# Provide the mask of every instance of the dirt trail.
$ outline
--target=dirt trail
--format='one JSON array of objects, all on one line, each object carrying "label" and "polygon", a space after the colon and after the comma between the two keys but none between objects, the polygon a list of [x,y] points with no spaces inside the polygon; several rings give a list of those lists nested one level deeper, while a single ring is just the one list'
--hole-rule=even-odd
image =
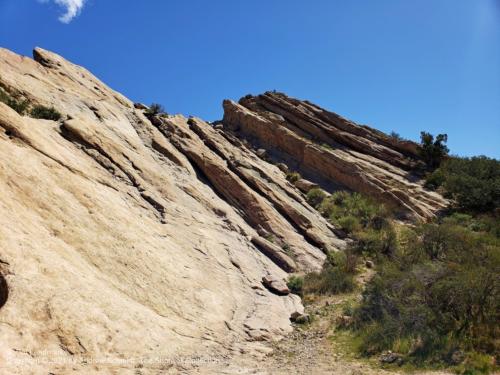
[{"label": "dirt trail", "polygon": [[[312,323],[305,325],[298,325],[293,333],[280,342],[274,344],[273,352],[264,359],[262,363],[263,368],[257,373],[268,374],[337,374],[342,375],[387,374],[409,373],[396,368],[382,369],[377,359],[369,360],[354,357],[349,351],[348,346],[347,334],[341,330],[336,330],[336,322],[342,315],[344,308],[361,297],[359,292],[357,293],[323,297],[318,297],[306,304],[306,311],[312,318]],[[363,286],[373,275],[373,271],[367,269],[359,275],[358,282]],[[450,373],[426,371],[428,372],[415,372],[415,374],[443,375]]]}]

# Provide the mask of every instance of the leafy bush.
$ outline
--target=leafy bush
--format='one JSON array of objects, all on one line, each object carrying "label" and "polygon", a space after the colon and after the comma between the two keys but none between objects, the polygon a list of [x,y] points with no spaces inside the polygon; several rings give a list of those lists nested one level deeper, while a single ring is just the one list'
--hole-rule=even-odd
[{"label": "leafy bush", "polygon": [[316,208],[321,204],[326,197],[326,193],[320,188],[313,188],[308,192],[306,196],[308,203],[312,206]]},{"label": "leafy bush", "polygon": [[290,276],[288,280],[287,285],[291,292],[298,295],[302,295],[304,280],[302,277],[298,276]]},{"label": "leafy bush", "polygon": [[354,233],[352,232],[358,231],[363,228],[362,227],[360,221],[357,217],[350,215],[348,215],[334,220],[334,221],[338,226],[344,230],[349,233]]},{"label": "leafy bush", "polygon": [[335,294],[354,291],[356,285],[354,279],[354,275],[343,272],[341,268],[328,265],[326,265],[320,273],[311,273],[307,275],[304,280],[304,292],[316,294]]},{"label": "leafy bush", "polygon": [[375,203],[373,200],[358,193],[351,193],[344,191],[339,191],[334,193],[330,196],[324,199],[318,209],[325,216],[334,224],[340,227],[349,233],[354,233],[359,230],[375,226],[381,226],[388,214],[386,208],[382,205]]},{"label": "leafy bush", "polygon": [[359,254],[363,254],[372,257],[387,256],[391,257],[398,251],[398,242],[396,233],[394,229],[391,225],[386,225],[385,227],[378,229],[371,228],[357,233],[356,236],[356,240],[352,250]]},{"label": "leafy bush", "polygon": [[470,375],[488,374],[493,372],[495,370],[495,366],[492,360],[491,356],[473,352],[468,355],[463,364],[462,364],[456,369],[459,374]]},{"label": "leafy bush", "polygon": [[494,210],[500,206],[500,161],[483,156],[469,158],[451,158],[442,163],[440,168],[435,171],[427,177],[426,186],[436,188],[441,186],[444,191],[444,194],[455,201],[457,208],[477,212],[484,212],[490,210]]},{"label": "leafy bush", "polygon": [[30,113],[31,117],[39,119],[43,119],[56,121],[60,120],[62,116],[55,108],[51,107],[46,107],[42,105],[36,105],[31,111]]},{"label": "leafy bush", "polygon": [[420,155],[424,161],[430,169],[434,169],[438,167],[449,151],[448,147],[445,145],[447,141],[447,134],[439,134],[435,137],[429,133],[422,131],[421,134]]},{"label": "leafy bush", "polygon": [[4,90],[0,87],[0,101],[9,106],[21,115],[24,115],[30,103],[26,100],[22,101],[19,101],[13,98]]},{"label": "leafy bush", "polygon": [[357,257],[354,253],[334,252],[330,252],[321,272],[317,273],[310,273],[305,276],[303,286],[304,293],[321,294],[335,294],[354,291],[356,285],[354,275],[356,271]]},{"label": "leafy bush", "polygon": [[302,178],[300,174],[297,172],[290,172],[286,174],[286,178],[289,182],[293,183],[297,181]]},{"label": "leafy bush", "polygon": [[[424,361],[446,361],[450,353],[459,350],[469,353],[481,352],[491,355],[498,355],[499,350],[497,338],[500,333],[498,322],[500,318],[500,282],[498,275],[500,268],[500,238],[490,233],[472,231],[469,227],[471,217],[456,217],[439,223],[424,224],[413,230],[407,228],[399,249],[394,252],[393,259],[379,262],[377,275],[369,282],[363,294],[362,304],[355,311],[355,325],[362,339],[361,351],[368,355],[388,350],[397,351],[406,356],[408,360],[417,363]],[[457,224],[461,221],[467,225]]]},{"label": "leafy bush", "polygon": [[160,104],[156,103],[152,103],[149,107],[145,112],[146,115],[155,116],[153,115],[158,115],[164,113],[165,113],[165,111],[164,107]]},{"label": "leafy bush", "polygon": [[400,136],[400,134],[394,131],[391,131],[390,135],[389,133],[389,137],[397,141],[400,141],[404,139]]}]

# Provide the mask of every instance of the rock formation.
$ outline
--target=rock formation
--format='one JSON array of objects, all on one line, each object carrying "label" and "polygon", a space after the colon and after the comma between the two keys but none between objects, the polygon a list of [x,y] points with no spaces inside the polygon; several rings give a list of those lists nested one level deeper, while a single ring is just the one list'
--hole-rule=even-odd
[{"label": "rock formation", "polygon": [[445,207],[447,203],[440,195],[424,189],[420,180],[412,171],[419,163],[417,143],[394,139],[374,129],[356,124],[306,101],[292,99],[281,93],[268,92],[262,95],[243,97],[238,104],[229,100],[224,101],[224,125],[226,129],[241,138],[247,139],[254,147],[267,150],[278,161],[283,161],[314,181],[328,188],[344,188],[365,193],[395,206],[414,219],[427,219],[433,217],[437,211]]},{"label": "rock formation", "polygon": [[[304,313],[299,297],[288,293],[284,280],[290,272],[319,271],[328,251],[340,251],[345,245],[335,228],[305,201],[304,192],[312,183],[301,181],[301,190],[286,180],[287,165],[323,187],[342,186],[382,197],[420,218],[428,218],[446,203],[439,195],[425,191],[420,182],[413,180],[411,171],[418,159],[414,143],[395,141],[374,130],[354,124],[316,106],[272,93],[242,99],[240,105],[226,100],[223,126],[210,124],[196,118],[147,114],[147,106],[136,104],[106,86],[85,69],[43,49],[35,49],[33,60],[0,48],[0,86],[7,95],[31,108],[36,105],[54,107],[63,117],[57,121],[31,118],[0,102],[0,344],[0,366],[7,373],[45,374],[51,372],[112,373],[138,365],[142,359],[159,359],[141,365],[141,373],[199,368],[201,363],[207,372],[241,353],[256,356],[269,352],[269,340],[276,340],[292,330],[290,318]],[[259,146],[288,165],[271,163],[257,156],[254,149]]]}]

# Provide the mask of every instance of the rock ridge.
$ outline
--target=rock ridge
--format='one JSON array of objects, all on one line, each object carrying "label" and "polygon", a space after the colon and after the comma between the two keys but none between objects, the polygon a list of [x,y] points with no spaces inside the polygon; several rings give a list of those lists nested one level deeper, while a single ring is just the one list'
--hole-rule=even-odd
[{"label": "rock ridge", "polygon": [[341,188],[364,193],[393,205],[408,217],[418,220],[426,220],[434,217],[437,212],[447,206],[447,201],[438,194],[424,189],[421,178],[413,171],[422,163],[418,155],[418,145],[413,142],[394,139],[374,129],[356,124],[306,101],[297,100],[280,93],[268,92],[257,96],[246,96],[237,103],[230,100],[224,100],[224,128],[236,136],[246,140],[252,144],[254,148],[265,148],[275,160],[290,165],[329,191]]},{"label": "rock ridge", "polygon": [[[408,214],[423,219],[432,217],[446,202],[437,194],[428,192],[410,174],[419,161],[415,143],[397,142],[371,128],[357,125],[308,102],[273,93],[224,102],[224,121],[214,124],[180,115],[148,114],[148,106],[136,104],[104,84],[87,70],[49,51],[36,48],[31,59],[0,48],[0,87],[3,93],[28,107],[22,114],[0,101],[0,326],[0,364],[9,373],[116,373],[110,364],[92,364],[85,358],[166,358],[165,362],[141,365],[141,373],[154,374],[164,371],[201,371],[192,358],[211,358],[204,371],[215,374],[239,355],[260,358],[271,350],[269,343],[293,331],[290,318],[305,313],[299,297],[289,292],[285,282],[290,273],[302,273],[320,270],[329,251],[341,251],[347,246],[339,231],[308,204],[304,194],[317,184],[328,190],[333,185],[371,194],[403,208]],[[62,115],[58,121],[30,118],[29,109],[36,105],[52,107]],[[308,178],[295,185],[287,181],[287,170],[300,170]],[[63,360],[52,363],[42,355],[48,352]]]}]

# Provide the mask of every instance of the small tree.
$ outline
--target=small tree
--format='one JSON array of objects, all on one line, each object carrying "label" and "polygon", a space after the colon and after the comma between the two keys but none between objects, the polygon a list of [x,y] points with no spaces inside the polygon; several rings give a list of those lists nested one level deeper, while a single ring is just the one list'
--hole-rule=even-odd
[{"label": "small tree", "polygon": [[160,104],[156,103],[152,103],[149,108],[150,109],[146,110],[146,114],[152,116],[160,114],[165,113],[164,107]]},{"label": "small tree", "polygon": [[390,138],[395,139],[393,140],[399,141],[403,140],[403,139],[400,134],[394,131],[391,131],[390,135],[389,133]]},{"label": "small tree", "polygon": [[422,131],[421,136],[420,155],[424,161],[430,169],[434,169],[438,168],[442,161],[448,153],[450,151],[446,145],[447,139],[447,134],[438,134],[435,138],[432,134]]}]

